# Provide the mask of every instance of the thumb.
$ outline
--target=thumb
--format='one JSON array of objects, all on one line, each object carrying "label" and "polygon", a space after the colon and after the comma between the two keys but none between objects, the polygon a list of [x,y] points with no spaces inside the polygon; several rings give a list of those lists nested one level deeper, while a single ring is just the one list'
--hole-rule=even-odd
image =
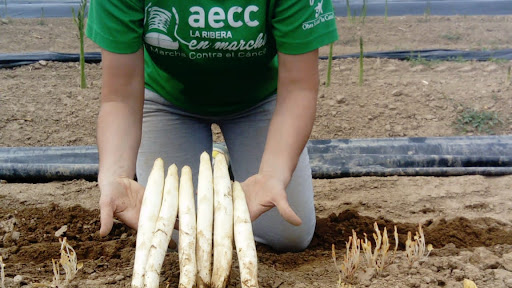
[{"label": "thumb", "polygon": [[297,215],[290,206],[286,198],[281,198],[277,201],[276,201],[275,205],[279,212],[282,217],[289,223],[296,226],[300,226],[302,223],[301,219]]},{"label": "thumb", "polygon": [[101,207],[100,208],[100,221],[101,225],[100,230],[100,236],[102,237],[107,236],[110,232],[113,226],[113,211],[110,205],[105,205]]}]

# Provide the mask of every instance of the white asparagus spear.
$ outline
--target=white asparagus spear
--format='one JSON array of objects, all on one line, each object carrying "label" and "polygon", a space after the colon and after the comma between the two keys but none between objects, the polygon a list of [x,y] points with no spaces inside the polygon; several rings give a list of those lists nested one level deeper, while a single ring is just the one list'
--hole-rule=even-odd
[{"label": "white asparagus spear", "polygon": [[184,166],[181,171],[180,185],[179,190],[179,243],[178,247],[180,271],[179,288],[186,288],[195,287],[197,269],[196,268],[196,257],[195,253],[196,245],[196,218],[195,209],[194,190],[191,170],[189,166]]},{"label": "white asparagus spear", "polygon": [[144,283],[144,275],[152,237],[160,209],[163,195],[164,181],[164,164],[162,158],[157,158],[149,175],[142,202],[141,209],[139,216],[138,227],[136,242],[136,248],[132,281],[132,287],[137,288],[142,288]]},{"label": "white asparagus spear", "polygon": [[259,287],[258,282],[258,270],[257,255],[250,216],[244,192],[239,182],[233,182],[233,200],[234,222],[234,238],[240,270],[241,286],[244,288],[255,288]]},{"label": "white asparagus spear", "polygon": [[212,275],[212,287],[217,288],[222,288],[226,287],[231,271],[233,243],[233,206],[231,181],[229,175],[228,166],[224,155],[221,153],[215,157],[214,172],[214,240],[213,248],[214,250],[213,257],[214,255]]},{"label": "white asparagus spear", "polygon": [[151,245],[144,275],[144,287],[153,288],[159,288],[159,278],[161,270],[174,227],[178,211],[178,191],[179,187],[178,170],[177,166],[174,164],[169,167],[165,181],[162,202]]},{"label": "white asparagus spear", "polygon": [[210,287],[211,283],[212,256],[213,218],[213,178],[211,162],[210,158],[207,152],[203,152],[200,157],[200,162],[198,178],[197,196],[198,200],[197,219],[197,238],[196,253],[198,274],[197,275],[197,288],[203,288]]}]

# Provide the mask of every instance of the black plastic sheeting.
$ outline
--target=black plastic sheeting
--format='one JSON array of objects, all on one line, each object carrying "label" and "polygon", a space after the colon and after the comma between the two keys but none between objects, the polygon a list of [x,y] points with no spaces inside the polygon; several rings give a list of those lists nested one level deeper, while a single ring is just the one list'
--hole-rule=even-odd
[{"label": "black plastic sheeting", "polygon": [[479,175],[495,176],[512,174],[512,135],[500,136],[443,137],[419,138],[354,139],[312,140],[308,146],[313,173],[315,178],[332,178],[366,176],[446,176]]},{"label": "black plastic sheeting", "polygon": [[[399,51],[377,52],[370,52],[364,53],[364,58],[383,58],[403,60],[417,59],[420,58],[430,61],[434,60],[457,61],[466,60],[483,61],[487,61],[491,59],[501,59],[512,60],[512,49],[497,50],[489,51],[470,51],[441,49],[434,50],[411,50]],[[10,54],[0,54],[0,68],[9,68],[36,63],[41,60],[47,61],[70,62],[79,62],[79,54],[51,52],[36,52],[34,53]],[[88,52],[84,55],[86,63],[97,63],[101,62],[101,52]],[[340,55],[333,56],[333,59],[358,58],[360,53]],[[321,56],[320,59],[323,60],[329,59],[325,56]]]},{"label": "black plastic sheeting", "polygon": [[[69,53],[47,52],[34,52],[32,53],[23,53],[19,54],[13,53],[0,53],[0,68],[10,68],[19,66],[32,64],[42,60],[46,61],[67,62],[79,62],[80,54]],[[84,52],[85,63],[97,63],[101,62],[101,52]]]},{"label": "black plastic sheeting", "polygon": [[[512,174],[512,135],[504,136],[439,137],[427,138],[342,139],[322,140],[310,140],[307,145],[310,157],[313,178],[332,178],[370,176],[445,176],[478,175],[496,176]],[[56,180],[64,180],[77,179],[96,180],[98,171],[98,155],[96,146],[77,146],[73,147],[0,147],[0,179],[12,182],[46,182]]]},{"label": "black plastic sheeting", "polygon": [[[366,0],[366,16],[385,16],[386,5],[388,9],[388,16],[423,15],[428,11],[432,15],[508,15],[512,14],[512,5],[510,5],[510,0],[387,0]],[[346,0],[332,0],[336,16],[347,16]],[[351,15],[361,15],[363,3],[363,1],[350,1]]]},{"label": "black plastic sheeting", "polygon": [[66,180],[77,179],[96,180],[98,172],[98,151],[96,146],[72,146],[70,147],[11,147],[13,148],[0,147],[0,179],[6,180],[10,182],[47,182],[55,180]]},{"label": "black plastic sheeting", "polygon": [[[455,61],[467,60],[482,61],[487,61],[493,59],[501,59],[512,60],[512,49],[481,51],[467,51],[461,50],[439,49],[433,50],[407,50],[399,51],[377,52],[371,52],[363,53],[364,58],[384,58],[402,60],[418,59],[419,58],[430,61],[434,60]],[[333,59],[359,58],[359,53],[352,54],[333,56]],[[326,56],[321,56],[320,59],[325,60],[329,58]]]}]

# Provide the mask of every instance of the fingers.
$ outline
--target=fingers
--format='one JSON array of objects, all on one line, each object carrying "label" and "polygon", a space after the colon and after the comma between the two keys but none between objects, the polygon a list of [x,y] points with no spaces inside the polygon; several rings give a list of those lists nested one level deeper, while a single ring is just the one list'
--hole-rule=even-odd
[{"label": "fingers", "polygon": [[110,205],[100,205],[100,225],[101,223],[100,232],[100,236],[103,237],[109,234],[113,226],[113,211]]},{"label": "fingers", "polygon": [[[249,210],[251,221],[254,221],[261,215],[274,207],[277,208],[282,218],[292,225],[298,226],[302,224],[301,220],[289,205],[284,187],[279,187],[279,185],[266,186],[257,190],[262,190],[268,193],[254,193],[253,186],[258,186],[262,184],[255,180],[259,179],[252,177],[241,184],[246,196],[246,199]],[[264,184],[268,184],[269,181],[263,180]]]},{"label": "fingers", "polygon": [[266,211],[260,211],[255,208],[253,208],[249,206],[248,208],[249,210],[251,221],[252,222],[253,222],[264,212]]},{"label": "fingers", "polygon": [[262,204],[250,205],[255,202],[249,202],[248,205],[251,221],[255,221],[258,217],[272,208],[276,207],[282,218],[286,220],[289,223],[296,226],[300,226],[302,223],[302,221],[293,210],[289,204],[285,196],[274,200],[273,204],[269,205],[260,205]]},{"label": "fingers", "polygon": [[280,198],[275,204],[281,216],[282,217],[289,223],[296,226],[300,226],[302,223],[301,219],[297,215],[290,206],[288,202],[285,198]]}]

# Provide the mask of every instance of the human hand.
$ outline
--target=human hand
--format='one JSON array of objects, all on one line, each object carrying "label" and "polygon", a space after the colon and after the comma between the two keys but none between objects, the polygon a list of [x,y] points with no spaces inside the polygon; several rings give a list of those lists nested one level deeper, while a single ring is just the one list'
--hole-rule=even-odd
[{"label": "human hand", "polygon": [[100,221],[101,225],[100,230],[100,236],[102,237],[109,234],[113,225],[113,217],[117,217],[121,221],[133,229],[137,229],[140,210],[144,192],[144,187],[135,181],[125,177],[120,177],[104,183],[100,184],[100,188],[101,194],[99,203],[100,207]]},{"label": "human hand", "polygon": [[245,194],[248,207],[252,221],[256,220],[261,215],[276,206],[280,214],[286,221],[293,225],[297,226],[301,225],[302,221],[296,214],[290,206],[288,202],[285,187],[286,189],[286,184],[274,177],[261,174],[256,174],[247,179],[246,181],[241,184]]}]

